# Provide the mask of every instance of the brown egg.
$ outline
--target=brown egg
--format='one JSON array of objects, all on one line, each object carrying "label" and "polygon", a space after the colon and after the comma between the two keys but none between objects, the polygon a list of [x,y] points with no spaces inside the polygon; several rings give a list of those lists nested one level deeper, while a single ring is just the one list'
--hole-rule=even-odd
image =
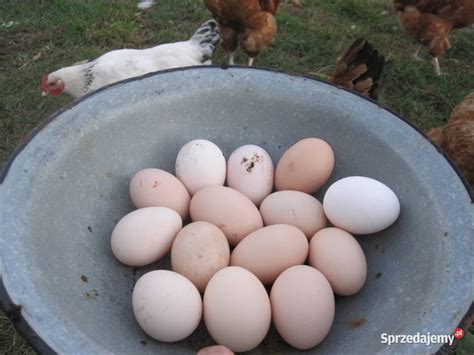
[{"label": "brown egg", "polygon": [[335,311],[335,301],[333,292],[329,283],[321,272],[309,266],[303,265],[298,265],[285,270],[276,280],[272,288],[270,297],[272,309],[273,322],[278,332],[286,342],[298,349],[304,350],[309,349],[319,344],[328,334],[333,322]]},{"label": "brown egg", "polygon": [[231,246],[237,245],[245,236],[258,229],[263,227],[263,222],[260,213],[254,204],[244,195],[238,191],[225,186],[209,186],[200,190],[193,196],[190,206],[190,213],[193,221],[204,221],[215,225],[225,234]]},{"label": "brown egg", "polygon": [[205,222],[194,222],[186,226],[179,232],[174,241],[171,251],[171,261],[173,271],[177,272],[189,279],[198,289],[203,294],[208,282],[215,273],[221,269],[229,265],[230,253],[229,245],[227,239],[222,231],[212,224]]},{"label": "brown egg", "polygon": [[333,289],[334,293],[345,296],[353,295],[359,291],[363,286],[366,280],[367,272],[367,264],[365,255],[357,240],[350,234],[343,230],[336,228],[325,228],[316,233],[310,241],[309,256],[309,263],[315,268],[325,275]]},{"label": "brown egg", "polygon": [[152,207],[167,207],[178,212],[184,221],[189,215],[189,210],[190,196],[185,186],[173,175],[163,170],[150,168],[142,170],[136,173],[131,180],[129,189],[131,198],[134,204],[137,208]]},{"label": "brown egg", "polygon": [[286,190],[273,193],[264,199],[260,206],[260,211],[265,225],[284,224],[292,225],[302,230],[309,240],[317,231],[327,226],[327,220],[323,210],[323,206],[317,199],[310,195],[302,192]]},{"label": "brown egg", "polygon": [[292,266],[303,264],[307,258],[308,250],[308,242],[303,232],[294,226],[282,224],[278,224],[262,228],[250,234],[241,241],[233,251],[231,257],[231,265],[242,267],[252,272],[265,286],[273,283],[280,273]]},{"label": "brown egg", "polygon": [[286,190],[294,190],[312,194],[321,188],[330,176],[333,170],[335,162],[334,152],[328,143],[323,140],[316,138],[308,138],[299,141],[288,149],[281,158],[277,166],[275,173],[275,186],[277,191]]}]

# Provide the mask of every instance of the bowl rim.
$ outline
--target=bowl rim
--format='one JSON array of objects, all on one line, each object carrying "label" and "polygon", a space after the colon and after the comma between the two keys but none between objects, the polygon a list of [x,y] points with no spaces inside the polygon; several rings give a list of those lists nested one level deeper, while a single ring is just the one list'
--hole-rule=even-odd
[{"label": "bowl rim", "polygon": [[240,65],[212,65],[204,65],[174,68],[157,71],[111,83],[87,94],[75,99],[46,118],[41,121],[20,143],[9,157],[0,171],[0,185],[3,183],[13,162],[17,156],[39,132],[63,113],[73,108],[91,96],[108,89],[112,87],[147,78],[152,76],[175,72],[179,72],[192,70],[213,69],[220,69],[224,70],[231,69],[241,69],[259,71],[282,74],[287,76],[305,79],[310,81],[322,83],[331,86],[349,93],[367,101],[390,113],[397,118],[401,120],[421,135],[446,159],[458,176],[463,184],[473,204],[474,202],[474,192],[470,187],[466,179],[448,155],[439,147],[430,140],[424,132],[403,116],[373,99],[345,87],[321,79],[273,68],[263,67],[251,67]]},{"label": "bowl rim", "polygon": [[[90,97],[115,86],[122,85],[129,82],[138,81],[150,77],[169,73],[195,70],[214,69],[219,69],[224,70],[231,69],[269,72],[325,84],[347,92],[371,103],[388,112],[408,125],[426,139],[445,159],[450,165],[463,184],[470,199],[472,204],[474,204],[474,190],[471,189],[466,179],[448,155],[429,139],[426,134],[411,122],[396,112],[369,97],[364,96],[357,92],[336,84],[321,79],[277,69],[264,67],[251,67],[240,65],[216,65],[204,65],[185,67],[181,67],[157,71],[111,83],[85,95],[75,99],[52,114],[41,121],[18,145],[8,159],[0,171],[0,185],[2,185],[9,172],[10,168],[17,157],[34,138],[41,131],[65,112],[70,110]],[[32,347],[37,352],[41,354],[57,354],[30,326],[21,312],[22,306],[13,303],[4,284],[1,273],[0,274],[0,306],[14,326]],[[474,315],[474,301],[472,301],[466,313],[457,326],[467,331]],[[447,353],[447,351],[454,349],[458,341],[456,340],[452,346],[445,344],[441,346],[437,353]]]}]

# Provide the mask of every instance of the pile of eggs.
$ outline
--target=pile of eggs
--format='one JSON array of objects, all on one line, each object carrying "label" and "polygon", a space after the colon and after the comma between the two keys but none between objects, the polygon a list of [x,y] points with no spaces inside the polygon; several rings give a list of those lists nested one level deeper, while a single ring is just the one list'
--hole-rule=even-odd
[{"label": "pile of eggs", "polygon": [[[176,176],[159,169],[140,170],[130,181],[130,196],[137,209],[122,218],[112,232],[111,243],[113,255],[124,264],[137,267],[157,262],[171,251],[172,270],[157,270],[143,274],[134,287],[132,300],[135,317],[142,329],[151,337],[163,342],[177,342],[191,335],[203,317],[206,328],[216,343],[236,352],[248,351],[258,346],[266,335],[272,322],[284,340],[297,349],[309,349],[320,343],[330,331],[335,313],[335,294],[348,296],[357,293],[364,285],[367,274],[367,263],[363,250],[352,234],[370,234],[383,230],[395,222],[400,212],[399,200],[389,187],[371,178],[356,176],[343,178],[329,186],[322,204],[312,195],[324,185],[332,173],[335,162],[334,152],[327,142],[316,138],[307,138],[296,143],[284,152],[275,169],[270,155],[262,148],[254,145],[245,145],[235,150],[226,161],[222,151],[212,142],[200,139],[189,142],[180,149],[176,161]],[[183,226],[189,217],[192,222]]]}]

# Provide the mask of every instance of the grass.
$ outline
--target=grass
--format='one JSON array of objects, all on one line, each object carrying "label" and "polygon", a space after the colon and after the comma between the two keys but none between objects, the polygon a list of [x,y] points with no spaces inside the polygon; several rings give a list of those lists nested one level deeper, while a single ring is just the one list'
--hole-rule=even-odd
[{"label": "grass", "polygon": [[[40,81],[41,75],[82,60],[92,58],[112,49],[128,47],[143,48],[161,43],[188,39],[201,22],[210,17],[200,0],[159,0],[150,12],[137,14],[136,0],[121,1],[37,0],[12,1],[1,0],[0,8],[0,168],[13,150],[39,122],[73,99],[65,97],[43,99],[40,94]],[[424,131],[444,123],[452,108],[474,88],[474,34],[473,30],[457,31],[451,34],[453,48],[439,60],[444,75],[437,77],[434,73],[426,51],[422,52],[424,61],[414,61],[409,57],[415,48],[414,42],[403,33],[388,0],[305,0],[301,9],[285,2],[277,16],[279,29],[276,41],[257,60],[257,65],[325,79],[333,71],[335,60],[352,41],[364,36],[389,59],[380,89],[379,101],[385,106],[401,114]],[[0,315],[0,353],[30,353],[28,346],[11,327],[5,317]],[[214,63],[224,63],[223,52],[218,50]],[[244,63],[245,58],[241,54],[237,58],[238,63]],[[466,353],[473,348],[470,334],[470,345]]]}]

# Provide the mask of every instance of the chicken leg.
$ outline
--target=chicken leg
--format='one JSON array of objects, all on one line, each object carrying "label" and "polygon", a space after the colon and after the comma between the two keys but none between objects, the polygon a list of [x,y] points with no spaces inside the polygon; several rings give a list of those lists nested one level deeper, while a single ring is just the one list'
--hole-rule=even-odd
[{"label": "chicken leg", "polygon": [[229,65],[234,65],[235,53],[237,49],[238,45],[238,36],[237,32],[233,29],[220,23],[219,22],[219,27],[221,39],[221,45],[224,51],[228,57],[228,61]]},{"label": "chicken leg", "polygon": [[235,64],[234,60],[235,56],[235,52],[230,52],[228,55],[228,63],[229,65],[233,65]]},{"label": "chicken leg", "polygon": [[412,56],[415,60],[419,61],[423,60],[419,57],[419,53],[421,49],[422,45],[420,44],[419,43],[415,51]]},{"label": "chicken leg", "polygon": [[438,75],[441,75],[441,72],[438,58],[436,57],[434,57],[433,60],[433,64],[435,69],[435,73]]},{"label": "chicken leg", "polygon": [[253,66],[255,58],[251,57],[249,57],[248,66]]}]

